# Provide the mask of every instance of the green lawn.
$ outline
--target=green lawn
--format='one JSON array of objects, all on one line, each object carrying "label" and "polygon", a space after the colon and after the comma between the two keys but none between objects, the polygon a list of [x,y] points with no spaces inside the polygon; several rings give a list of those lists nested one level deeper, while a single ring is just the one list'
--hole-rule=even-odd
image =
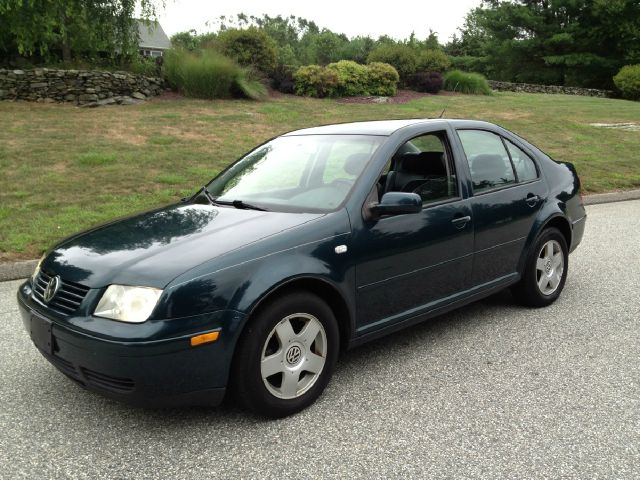
[{"label": "green lawn", "polygon": [[594,128],[590,124],[640,121],[640,102],[556,95],[499,93],[489,97],[463,96],[431,96],[401,105],[369,104],[342,104],[337,101],[284,97],[261,103],[248,101],[158,100],[135,106],[82,109],[67,105],[0,102],[0,261],[36,257],[53,242],[76,231],[118,216],[174,201],[199,187],[227,164],[256,144],[272,136],[292,129],[326,123],[372,119],[430,117],[438,116],[447,103],[446,117],[482,119],[497,123],[523,136],[557,159],[574,162],[581,176],[585,193],[640,187],[640,132]]}]

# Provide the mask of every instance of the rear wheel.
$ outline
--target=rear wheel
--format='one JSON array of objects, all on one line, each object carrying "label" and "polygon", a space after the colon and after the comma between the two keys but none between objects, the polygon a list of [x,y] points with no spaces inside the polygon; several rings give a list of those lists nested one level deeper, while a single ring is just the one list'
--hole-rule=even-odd
[{"label": "rear wheel", "polygon": [[568,251],[565,238],[561,232],[555,228],[548,228],[541,233],[535,243],[527,260],[522,279],[512,289],[514,295],[520,303],[532,307],[543,307],[552,303],[557,299],[564,287],[568,269]]},{"label": "rear wheel", "polygon": [[331,308],[317,296],[306,292],[295,292],[279,297],[262,308],[250,322],[240,341],[235,358],[232,382],[239,402],[247,408],[259,414],[271,417],[282,417],[304,409],[318,398],[328,383],[337,359],[339,340],[337,323]]}]

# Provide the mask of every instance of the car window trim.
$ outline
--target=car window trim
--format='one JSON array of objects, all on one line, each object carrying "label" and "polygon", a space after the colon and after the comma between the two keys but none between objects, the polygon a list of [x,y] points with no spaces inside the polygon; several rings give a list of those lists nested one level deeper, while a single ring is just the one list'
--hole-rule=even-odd
[{"label": "car window trim", "polygon": [[515,183],[507,184],[503,184],[503,186],[492,188],[487,190],[483,190],[479,192],[472,192],[472,196],[475,197],[504,190],[524,185],[528,185],[542,180],[540,178],[536,178],[536,179],[524,182]]}]

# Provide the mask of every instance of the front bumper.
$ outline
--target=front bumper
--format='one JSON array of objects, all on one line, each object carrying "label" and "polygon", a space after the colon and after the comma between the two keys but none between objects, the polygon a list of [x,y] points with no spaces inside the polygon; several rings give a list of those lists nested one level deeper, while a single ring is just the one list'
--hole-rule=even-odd
[{"label": "front bumper", "polygon": [[[109,337],[105,336],[105,322],[112,322],[116,333],[123,327],[122,323],[93,317],[61,319],[32,299],[30,283],[26,282],[18,290],[18,303],[24,326],[39,351],[60,371],[85,388],[127,403],[149,407],[196,405],[218,405],[224,397],[236,338],[244,317],[236,311],[219,311],[188,318],[154,321],[154,329],[161,331],[166,325],[162,322],[171,322],[172,337],[168,338],[154,338],[150,340]],[[219,340],[191,348],[190,339],[193,335],[220,330]],[[186,324],[188,333],[181,335],[179,325]],[[194,332],[193,325],[199,325],[200,331]],[[132,332],[136,325],[126,325]]]}]

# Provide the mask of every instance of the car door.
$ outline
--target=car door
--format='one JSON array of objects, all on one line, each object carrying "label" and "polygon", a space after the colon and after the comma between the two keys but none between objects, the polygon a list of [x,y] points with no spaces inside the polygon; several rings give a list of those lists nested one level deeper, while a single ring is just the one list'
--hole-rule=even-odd
[{"label": "car door", "polygon": [[379,196],[391,191],[410,191],[420,194],[424,202],[421,213],[390,216],[363,222],[360,228],[355,229],[352,244],[356,253],[357,334],[364,333],[430,310],[442,300],[464,290],[472,269],[473,229],[470,201],[462,196],[457,168],[451,154],[449,139],[446,130],[421,135],[400,146],[391,161],[384,185],[380,186]]},{"label": "car door", "polygon": [[475,235],[472,281],[474,287],[492,282],[507,281],[517,274],[517,268],[526,239],[546,195],[546,187],[532,158],[513,142],[494,132],[485,130],[459,129],[457,132],[469,166],[472,192],[471,204]]}]

